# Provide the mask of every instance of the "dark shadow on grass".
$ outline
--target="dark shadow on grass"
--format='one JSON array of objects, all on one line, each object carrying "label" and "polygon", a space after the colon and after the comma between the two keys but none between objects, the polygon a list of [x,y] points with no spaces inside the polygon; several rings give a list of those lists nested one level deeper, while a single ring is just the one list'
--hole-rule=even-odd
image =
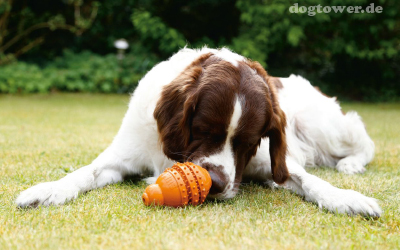
[{"label": "dark shadow on grass", "polygon": [[204,203],[205,205],[212,204],[232,205],[233,204],[239,199],[244,198],[241,196],[251,195],[252,191],[252,188],[255,188],[260,187],[270,189],[270,188],[265,182],[261,181],[246,179],[241,182],[238,192],[235,196],[235,197],[229,199],[225,199],[209,198],[208,196]]},{"label": "dark shadow on grass", "polygon": [[265,181],[261,180],[254,179],[250,178],[244,178],[240,184],[240,187],[250,186],[254,185],[255,186],[261,186],[261,187],[270,189],[270,187]]},{"label": "dark shadow on grass", "polygon": [[123,182],[119,184],[122,186],[139,186],[145,183],[145,178],[152,177],[153,175],[154,174],[150,171],[149,171],[138,174],[136,174],[125,176]]}]

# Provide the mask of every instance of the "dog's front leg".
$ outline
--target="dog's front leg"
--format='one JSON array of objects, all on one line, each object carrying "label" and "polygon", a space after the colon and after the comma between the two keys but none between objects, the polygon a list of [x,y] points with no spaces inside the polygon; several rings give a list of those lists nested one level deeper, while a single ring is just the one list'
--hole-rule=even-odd
[{"label": "dog's front leg", "polygon": [[22,192],[17,198],[16,203],[19,207],[36,207],[40,205],[48,206],[51,205],[60,205],[76,198],[80,194],[96,188],[102,187],[105,185],[122,181],[125,170],[124,169],[124,163],[113,151],[111,146],[89,165],[81,168],[69,174],[63,178],[57,181],[41,183]]},{"label": "dog's front leg", "polygon": [[306,200],[316,203],[321,208],[325,208],[334,213],[347,213],[351,215],[360,214],[366,216],[379,217],[382,212],[375,199],[365,196],[360,193],[353,190],[343,189],[336,188],[329,183],[317,177],[306,172],[305,169],[298,164],[292,159],[289,156],[287,160],[287,165],[290,175],[290,177],[282,186],[300,195],[305,197]]}]

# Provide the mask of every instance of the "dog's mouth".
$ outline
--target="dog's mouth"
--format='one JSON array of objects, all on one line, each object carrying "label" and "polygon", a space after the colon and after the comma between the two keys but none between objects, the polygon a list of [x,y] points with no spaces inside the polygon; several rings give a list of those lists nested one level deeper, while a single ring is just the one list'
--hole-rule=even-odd
[{"label": "dog's mouth", "polygon": [[209,193],[208,197],[214,199],[229,199],[235,197],[239,190],[239,184],[233,183],[228,183],[223,191],[218,193]]},{"label": "dog's mouth", "polygon": [[201,159],[194,162],[196,164],[202,167],[207,170],[210,176],[212,181],[212,185],[208,196],[212,198],[224,199],[228,199],[234,197],[238,190],[238,185],[235,185],[234,180],[234,173],[231,174],[233,175],[229,175],[225,172],[225,168],[221,165],[217,165],[207,162],[205,162]]}]

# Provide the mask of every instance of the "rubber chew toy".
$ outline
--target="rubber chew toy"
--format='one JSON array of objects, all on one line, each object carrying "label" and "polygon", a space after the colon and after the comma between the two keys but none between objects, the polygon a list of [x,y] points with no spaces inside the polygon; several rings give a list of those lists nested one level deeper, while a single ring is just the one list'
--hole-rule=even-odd
[{"label": "rubber chew toy", "polygon": [[210,190],[212,182],[209,173],[204,168],[189,162],[184,163],[177,163],[170,168],[167,168],[157,179],[156,183],[148,186],[142,196],[143,201],[145,205],[162,205],[176,207],[184,206],[189,204],[196,205],[203,203]]}]

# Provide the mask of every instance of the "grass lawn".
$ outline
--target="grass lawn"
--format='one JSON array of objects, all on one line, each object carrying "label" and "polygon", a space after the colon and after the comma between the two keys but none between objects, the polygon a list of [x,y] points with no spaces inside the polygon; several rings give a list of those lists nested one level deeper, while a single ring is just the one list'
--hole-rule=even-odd
[{"label": "grass lawn", "polygon": [[253,183],[242,185],[240,193],[233,199],[224,202],[208,201],[200,206],[177,209],[144,207],[140,196],[147,185],[142,181],[131,180],[89,192],[64,206],[22,210],[16,207],[14,201],[19,192],[37,183],[56,180],[70,172],[89,163],[108,146],[119,128],[130,97],[122,95],[54,94],[56,95],[0,96],[0,249],[208,249],[399,249],[400,242],[400,104],[343,104],[344,111],[352,109],[358,111],[365,121],[369,133],[376,145],[376,155],[365,174],[350,176],[325,168],[308,170],[314,174],[341,188],[352,189],[379,199],[384,212],[381,218],[374,220],[358,216],[336,215],[320,209],[314,204],[306,202],[300,197],[285,190],[275,190]]}]

